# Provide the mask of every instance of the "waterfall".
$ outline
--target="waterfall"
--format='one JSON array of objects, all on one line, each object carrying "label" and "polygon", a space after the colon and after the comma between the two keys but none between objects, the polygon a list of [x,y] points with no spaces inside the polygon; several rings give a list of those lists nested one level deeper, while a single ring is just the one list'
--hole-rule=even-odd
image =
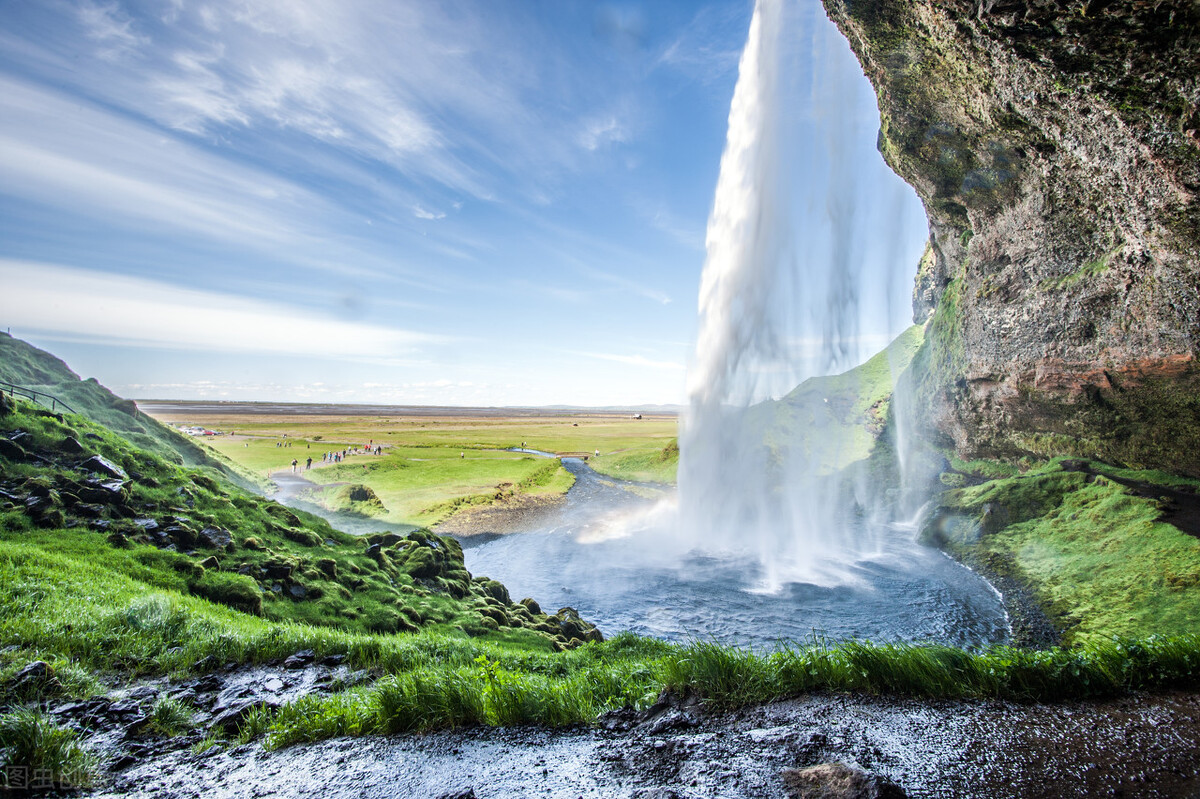
[{"label": "waterfall", "polygon": [[[858,499],[853,482],[834,474],[841,450],[853,444],[836,429],[810,431],[802,441],[771,440],[772,413],[806,414],[812,425],[830,417],[829,398],[808,397],[810,405],[771,410],[767,400],[794,386],[804,377],[844,371],[862,358],[863,266],[868,235],[861,220],[857,164],[862,152],[849,146],[860,123],[846,84],[862,78],[830,55],[831,48],[845,46],[816,3],[757,0],[729,114],[728,132],[706,236],[706,254],[699,294],[699,328],[688,376],[689,407],[681,423],[678,521],[680,530],[700,552],[753,557],[760,565],[759,586],[769,592],[788,582],[834,583],[846,578],[849,565],[876,546],[868,527],[855,519]],[[797,190],[796,182],[806,177],[823,189],[823,197]]]}]

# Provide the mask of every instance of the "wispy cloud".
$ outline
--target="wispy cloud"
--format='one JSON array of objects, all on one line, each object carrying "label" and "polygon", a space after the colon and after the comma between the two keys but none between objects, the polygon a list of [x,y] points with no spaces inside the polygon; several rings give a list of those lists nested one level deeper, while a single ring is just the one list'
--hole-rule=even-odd
[{"label": "wispy cloud", "polygon": [[136,278],[120,277],[61,265],[0,259],[0,283],[6,288],[0,300],[0,316],[6,326],[85,341],[135,347],[393,361],[410,358],[429,347],[449,342],[447,338],[382,326],[334,319],[304,309]]},{"label": "wispy cloud", "polygon": [[446,218],[446,214],[443,212],[434,212],[427,209],[422,206],[418,205],[413,207],[413,215],[419,219],[430,220],[440,220]]},{"label": "wispy cloud", "polygon": [[134,33],[132,20],[123,15],[115,3],[99,3],[86,0],[78,7],[78,16],[85,29],[87,37],[99,43],[99,56],[106,60],[116,60],[148,42],[147,37]]},{"label": "wispy cloud", "polygon": [[580,146],[589,151],[594,151],[609,144],[627,141],[629,134],[626,127],[615,116],[611,115],[586,121],[579,137]]},{"label": "wispy cloud", "polygon": [[748,8],[729,6],[721,7],[708,5],[701,8],[682,32],[662,49],[657,63],[670,67],[706,84],[725,77],[736,71],[744,41],[731,39],[728,33],[732,30],[745,30],[745,26],[740,17],[748,12]]},{"label": "wispy cloud", "polygon": [[650,368],[661,370],[684,371],[686,367],[681,363],[669,361],[653,360],[640,355],[631,355],[590,352],[575,352],[571,354],[595,359],[619,363],[634,366]]}]

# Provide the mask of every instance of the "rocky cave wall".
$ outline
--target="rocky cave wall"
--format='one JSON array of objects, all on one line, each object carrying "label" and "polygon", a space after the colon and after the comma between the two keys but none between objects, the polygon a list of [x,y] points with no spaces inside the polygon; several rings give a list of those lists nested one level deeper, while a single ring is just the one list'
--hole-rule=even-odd
[{"label": "rocky cave wall", "polygon": [[930,432],[964,458],[1070,454],[1200,476],[1200,209],[1200,3],[1190,0],[1042,1],[982,0],[824,0],[826,10],[848,39],[878,94],[881,117],[879,149],[892,168],[916,189],[928,212],[931,240],[913,291],[916,321],[930,319],[919,393]]}]

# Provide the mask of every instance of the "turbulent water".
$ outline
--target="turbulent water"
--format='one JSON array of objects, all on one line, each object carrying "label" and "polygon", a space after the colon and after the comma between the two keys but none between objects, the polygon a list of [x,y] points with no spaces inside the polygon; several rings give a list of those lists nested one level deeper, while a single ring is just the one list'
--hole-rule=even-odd
[{"label": "turbulent water", "polygon": [[[560,519],[544,529],[490,539],[464,539],[465,564],[472,573],[498,579],[508,587],[514,598],[533,596],[550,612],[562,606],[573,606],[608,635],[624,629],[671,640],[706,639],[770,649],[778,641],[803,641],[815,634],[832,639],[853,637],[886,640],[934,641],[969,646],[1000,642],[1007,636],[1007,620],[998,597],[986,582],[935,550],[914,545],[912,529],[897,525],[882,525],[869,536],[877,547],[846,567],[837,585],[796,582],[770,593],[761,592],[762,566],[755,557],[715,557],[698,550],[682,553],[656,530],[655,502],[638,497],[610,479],[598,475],[577,459],[563,462],[578,477]],[[868,520],[845,521],[845,525],[869,525]]]}]

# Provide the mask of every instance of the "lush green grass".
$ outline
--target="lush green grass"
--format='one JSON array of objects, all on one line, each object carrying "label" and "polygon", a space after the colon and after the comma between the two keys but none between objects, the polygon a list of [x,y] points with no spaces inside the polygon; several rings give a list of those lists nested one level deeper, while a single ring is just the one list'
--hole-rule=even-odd
[{"label": "lush green grass", "polygon": [[518,493],[534,494],[565,493],[574,480],[557,460],[516,453],[474,449],[454,450],[438,447],[414,448],[392,448],[380,456],[354,456],[342,462],[306,472],[306,477],[318,483],[352,482],[370,486],[388,512],[377,517],[397,524],[434,525],[462,506],[488,504],[507,494]]},{"label": "lush green grass", "polygon": [[[1066,642],[1088,642],[1116,635],[1172,634],[1195,631],[1200,614],[1200,540],[1159,519],[1163,512],[1161,500],[1136,496],[1133,491],[1108,477],[1064,469],[1059,459],[1019,475],[991,480],[983,484],[944,493],[935,528],[925,532],[974,560],[1006,564],[1033,589],[1042,604],[1066,631]],[[1164,476],[1153,472],[1111,470],[1114,476],[1153,484]],[[1092,467],[1101,471],[1109,468],[1093,463]]]},{"label": "lush green grass", "polygon": [[817,472],[832,473],[869,457],[886,423],[894,379],[906,369],[923,341],[923,329],[914,325],[900,335],[884,350],[857,367],[839,375],[810,378],[780,400],[761,403],[751,409],[749,418],[761,431],[766,446],[797,462],[810,463]]},{"label": "lush green grass", "polygon": [[[473,581],[463,565],[461,548],[455,541],[418,532],[407,536],[357,538],[335,530],[321,519],[292,510],[164,460],[77,416],[58,418],[25,405],[0,419],[0,431],[21,430],[31,435],[33,450],[55,454],[65,439],[72,437],[139,478],[128,482],[121,511],[108,511],[105,531],[80,525],[63,528],[74,507],[66,498],[86,477],[69,466],[3,462],[4,476],[21,490],[42,490],[57,504],[46,527],[27,514],[22,504],[0,502],[0,554],[16,579],[31,580],[30,592],[43,591],[44,571],[31,566],[53,562],[69,574],[76,565],[91,574],[121,576],[155,588],[193,595],[272,620],[302,622],[365,632],[392,632],[429,627],[478,635],[490,634],[549,648],[555,635],[521,606],[496,600],[481,581]],[[139,543],[145,535],[130,515],[159,519],[177,529],[179,552]],[[209,549],[197,542],[201,529],[228,530],[230,546]],[[533,460],[530,483],[554,477],[535,468],[558,463]]]},{"label": "lush green grass", "polygon": [[139,411],[135,403],[115,395],[93,379],[82,380],[62,361],[49,353],[4,333],[0,333],[0,380],[53,395],[66,402],[72,410],[96,423],[120,434],[136,445],[170,462],[212,469],[239,481],[257,485],[260,481],[227,459],[214,454],[194,441]]},{"label": "lush green grass", "polygon": [[663,446],[659,447],[657,441],[648,442],[644,445],[604,455],[589,461],[591,468],[597,472],[624,480],[670,484],[675,484],[679,459],[679,449],[677,440],[673,439]]},{"label": "lush green grass", "polygon": [[79,745],[77,732],[59,726],[36,709],[19,707],[0,715],[0,789],[10,789],[14,791],[58,789],[73,790],[90,787],[96,779],[96,759]]},{"label": "lush green grass", "polygon": [[[1197,685],[1200,680],[1200,641],[1193,634],[1136,641],[1101,639],[1075,649],[1038,652],[1000,647],[977,653],[928,645],[813,642],[767,654],[705,643],[676,646],[627,634],[562,653],[523,646],[512,640],[472,638],[446,631],[380,635],[269,620],[237,612],[190,595],[149,585],[96,563],[45,553],[23,559],[11,544],[0,548],[0,641],[12,663],[40,658],[96,673],[155,674],[187,672],[197,663],[250,663],[277,660],[301,649],[346,656],[351,666],[372,669],[382,677],[368,685],[329,695],[312,695],[277,711],[257,710],[243,724],[240,740],[263,736],[271,747],[334,736],[408,731],[477,724],[569,724],[587,722],[611,707],[650,705],[662,691],[693,692],[715,707],[725,708],[817,691],[848,691],[929,697],[994,697],[1040,700],[1110,695],[1134,689]],[[151,713],[165,734],[187,728],[186,716],[160,699]]]},{"label": "lush green grass", "polygon": [[[524,444],[531,449],[564,454],[602,454],[590,463],[598,471],[625,479],[673,483],[677,452],[672,446],[677,431],[674,417],[652,417],[639,420],[626,416],[592,414],[506,417],[373,417],[224,415],[207,417],[176,413],[162,417],[178,423],[198,424],[238,435],[204,439],[206,445],[259,476],[290,468],[293,457],[302,464],[311,456],[315,467],[304,474],[316,483],[358,483],[372,488],[389,512],[380,519],[397,524],[432,525],[461,508],[493,503],[514,491],[539,495],[562,495],[571,487],[574,478],[564,469],[557,470],[551,479],[528,484],[531,475],[542,473],[545,461],[504,450]],[[382,444],[383,456],[352,455],[336,466],[322,463],[323,453]]]}]

